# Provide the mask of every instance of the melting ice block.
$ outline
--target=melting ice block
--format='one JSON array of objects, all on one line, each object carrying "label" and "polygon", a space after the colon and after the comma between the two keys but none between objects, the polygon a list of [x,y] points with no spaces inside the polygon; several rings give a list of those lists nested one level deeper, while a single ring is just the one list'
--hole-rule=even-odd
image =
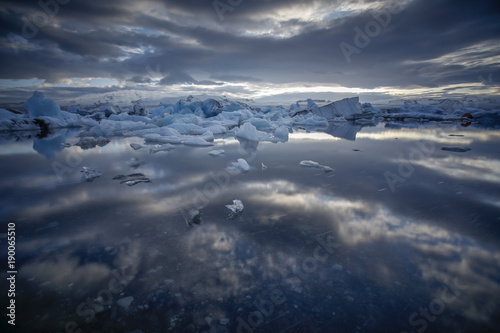
[{"label": "melting ice block", "polygon": [[274,134],[274,136],[284,142],[287,142],[289,138],[289,132],[288,127],[284,126],[281,126],[277,128]]},{"label": "melting ice block", "polygon": [[232,211],[231,212],[228,217],[228,219],[233,219],[240,215],[244,208],[244,205],[243,205],[241,200],[235,199],[232,205],[226,205],[226,209],[227,208]]},{"label": "melting ice block", "polygon": [[249,165],[245,159],[239,158],[236,162],[232,162],[226,169],[229,173],[233,173],[234,174],[247,172],[250,170],[250,166]]},{"label": "melting ice block", "polygon": [[82,169],[83,176],[82,178],[88,182],[92,182],[95,178],[97,178],[101,176],[101,173],[98,171],[94,169],[89,168],[84,166]]},{"label": "melting ice block", "polygon": [[215,157],[217,157],[225,153],[225,151],[223,150],[213,150],[209,152],[208,151],[208,155]]},{"label": "melting ice block", "polygon": [[300,165],[306,167],[311,167],[323,169],[324,172],[330,172],[335,170],[328,166],[321,165],[317,162],[309,160],[305,160],[300,162]]},{"label": "melting ice block", "polygon": [[202,220],[202,218],[201,209],[191,209],[185,217],[186,223],[188,227],[194,227],[192,226],[197,225],[201,224]]},{"label": "melting ice block", "polygon": [[54,117],[52,118],[57,118],[61,117],[61,111],[59,106],[56,102],[51,99],[45,98],[43,93],[35,91],[32,96],[26,101],[24,105],[28,111],[30,118],[35,118],[43,116]]},{"label": "melting ice block", "polygon": [[259,135],[258,131],[256,127],[250,123],[246,122],[248,123],[243,124],[236,133],[235,136],[241,138],[247,139],[253,141],[259,141]]},{"label": "melting ice block", "polygon": [[134,143],[131,143],[130,145],[134,150],[138,150],[142,148],[142,145]]},{"label": "melting ice block", "polygon": [[338,101],[332,103],[312,110],[315,115],[323,117],[327,119],[332,119],[342,117],[347,120],[357,119],[358,118],[363,117],[363,111],[359,102],[359,97],[355,97],[353,98],[348,98]]},{"label": "melting ice block", "polygon": [[151,179],[147,178],[143,173],[132,173],[134,174],[124,175],[119,175],[114,177],[113,180],[120,180],[121,185],[122,184],[124,183],[129,186],[133,186],[138,184],[141,183],[151,183]]}]

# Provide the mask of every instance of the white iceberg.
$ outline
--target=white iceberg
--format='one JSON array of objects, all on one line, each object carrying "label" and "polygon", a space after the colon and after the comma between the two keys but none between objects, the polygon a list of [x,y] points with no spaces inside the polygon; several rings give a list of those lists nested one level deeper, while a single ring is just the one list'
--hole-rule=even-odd
[{"label": "white iceberg", "polygon": [[151,154],[154,154],[160,152],[167,152],[172,150],[176,147],[174,145],[168,144],[162,144],[164,145],[160,145],[153,147],[151,147],[149,151],[150,151]]},{"label": "white iceberg", "polygon": [[365,114],[364,113],[359,102],[359,97],[355,97],[351,98],[346,98],[342,100],[331,103],[322,107],[312,109],[313,114],[328,119],[333,119],[342,117],[347,120],[353,120],[361,118],[369,117],[373,117],[373,113]]},{"label": "white iceberg", "polygon": [[259,141],[259,133],[256,127],[250,123],[246,123],[242,125],[236,133],[235,136],[237,137],[246,139],[252,141]]},{"label": "white iceberg", "polygon": [[217,157],[225,153],[225,151],[223,150],[213,150],[209,152],[208,151],[208,155],[212,156],[213,157]]},{"label": "white iceberg", "polygon": [[306,167],[312,167],[321,169],[325,172],[331,172],[335,170],[328,166],[321,165],[317,162],[309,160],[304,160],[300,162],[300,165]]},{"label": "white iceberg", "polygon": [[289,132],[288,127],[284,126],[279,126],[274,133],[274,136],[280,140],[284,142],[287,142],[289,138]]},{"label": "white iceberg", "polygon": [[249,165],[245,159],[239,158],[236,162],[232,162],[226,169],[228,172],[233,174],[242,173],[248,172],[250,170],[250,166]]},{"label": "white iceberg", "polygon": [[225,207],[232,211],[231,212],[228,217],[228,219],[233,219],[240,215],[242,212],[244,208],[244,206],[241,200],[237,199],[235,199],[231,205],[226,205]]}]

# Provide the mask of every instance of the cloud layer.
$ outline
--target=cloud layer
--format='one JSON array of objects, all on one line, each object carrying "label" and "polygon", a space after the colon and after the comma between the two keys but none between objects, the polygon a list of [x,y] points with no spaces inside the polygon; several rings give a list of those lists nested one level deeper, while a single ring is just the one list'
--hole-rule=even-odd
[{"label": "cloud layer", "polygon": [[[75,86],[64,84],[65,80],[88,78],[109,79],[99,86],[108,90],[110,85],[118,88],[165,89],[172,87],[171,92],[185,91],[239,94],[252,97],[263,97],[262,86],[268,91],[275,89],[282,94],[295,93],[302,87],[340,87],[371,89],[385,87],[388,95],[394,95],[401,91],[451,93],[480,91],[497,92],[500,78],[500,4],[496,1],[418,0],[397,2],[385,1],[330,1],[324,0],[230,1],[160,0],[136,1],[73,1],[69,0],[21,1],[2,1],[0,36],[0,78],[9,81],[1,87],[12,90],[12,80],[43,79],[45,87],[54,86],[66,89]],[[97,87],[92,80],[88,85]]]}]

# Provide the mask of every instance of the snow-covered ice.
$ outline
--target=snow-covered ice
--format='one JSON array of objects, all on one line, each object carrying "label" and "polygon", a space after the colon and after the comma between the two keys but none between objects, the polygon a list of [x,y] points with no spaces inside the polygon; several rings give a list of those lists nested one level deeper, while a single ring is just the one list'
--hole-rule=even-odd
[{"label": "snow-covered ice", "polygon": [[241,200],[237,199],[235,199],[234,201],[233,199],[233,204],[227,205],[225,207],[232,211],[231,212],[228,217],[228,219],[233,219],[240,215],[242,212],[244,208],[244,206]]},{"label": "snow-covered ice", "polygon": [[304,160],[300,162],[300,165],[306,167],[312,167],[321,169],[325,172],[331,172],[335,170],[328,166],[321,165],[317,162],[309,160]]},{"label": "snow-covered ice", "polygon": [[225,151],[221,149],[219,150],[213,150],[208,152],[208,156],[209,155],[213,157],[217,157],[225,153]]},{"label": "snow-covered ice", "polygon": [[240,158],[236,161],[231,163],[226,169],[228,172],[233,174],[242,173],[248,172],[250,170],[250,166],[249,165],[245,159]]}]

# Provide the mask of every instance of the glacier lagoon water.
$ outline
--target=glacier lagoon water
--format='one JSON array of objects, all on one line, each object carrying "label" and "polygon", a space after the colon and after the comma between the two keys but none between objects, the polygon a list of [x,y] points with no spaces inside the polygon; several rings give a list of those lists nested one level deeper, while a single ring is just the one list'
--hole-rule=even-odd
[{"label": "glacier lagoon water", "polygon": [[[383,126],[359,128],[355,141],[336,138],[324,133],[301,131],[291,134],[288,143],[251,142],[217,138],[213,147],[181,147],[153,154],[140,138],[115,137],[106,146],[85,150],[64,143],[76,144],[78,132],[63,130],[48,138],[7,142],[1,145],[0,186],[2,200],[0,242],[6,250],[7,223],[15,222],[18,273],[16,283],[16,327],[23,332],[188,332],[496,332],[500,321],[500,154],[500,130],[452,124],[430,124],[405,128]],[[151,182],[128,186],[113,177],[142,172]],[[226,166],[243,157],[251,167],[247,173],[227,173]],[[225,207],[236,199],[242,200],[244,211],[234,219],[227,219],[230,211]],[[102,175],[90,182],[82,179],[82,166],[98,170]],[[186,221],[192,208],[201,210],[201,223],[188,227]],[[302,160],[312,160],[335,170],[330,172],[299,165]],[[2,293],[8,289],[5,270],[1,271]],[[224,155],[209,157],[209,150],[224,149]],[[143,149],[133,150],[130,143],[143,144]],[[451,147],[466,148],[462,152],[441,149]],[[127,163],[134,157],[139,163]],[[1,326],[8,327],[4,317]]]}]

